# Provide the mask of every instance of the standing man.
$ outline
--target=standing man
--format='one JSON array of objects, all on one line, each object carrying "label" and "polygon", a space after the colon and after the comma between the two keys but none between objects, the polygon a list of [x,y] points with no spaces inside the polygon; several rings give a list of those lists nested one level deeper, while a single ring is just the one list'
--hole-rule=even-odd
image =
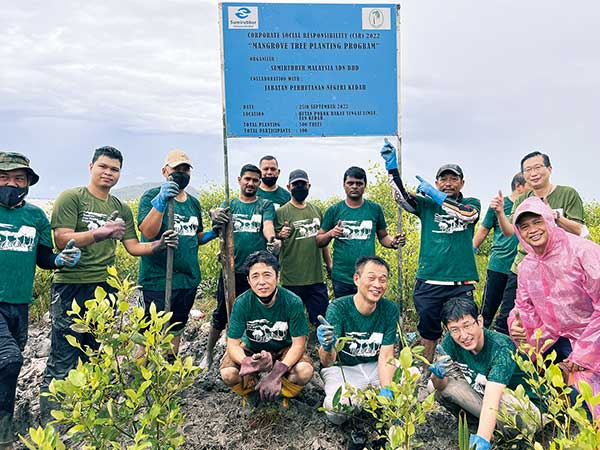
[{"label": "standing man", "polygon": [[[495,330],[508,335],[507,319],[510,309],[506,309],[504,305],[515,303],[511,301],[503,302],[503,296],[508,295],[514,298],[515,292],[505,291],[512,264],[516,255],[518,242],[516,236],[505,237],[501,229],[494,209],[490,207],[487,212],[473,239],[473,245],[475,253],[487,236],[492,228],[494,230],[492,247],[487,270],[487,275],[482,308],[482,314],[485,328],[489,328],[492,323],[500,305],[503,305],[500,313],[495,323]],[[514,201],[529,188],[521,172],[513,177],[511,184],[511,195],[504,197],[504,213],[510,215]]]},{"label": "standing man", "polygon": [[319,248],[316,243],[316,237],[321,226],[322,214],[319,208],[306,201],[311,186],[307,173],[303,170],[297,169],[290,172],[289,181],[287,187],[291,194],[291,200],[276,211],[278,236],[282,241],[282,248],[279,257],[281,268],[281,282],[282,286],[298,295],[302,300],[307,310],[310,323],[318,326],[317,316],[326,314],[328,303],[328,295],[323,273],[323,259],[330,268],[331,260],[328,247]]},{"label": "standing man", "polygon": [[[178,233],[179,245],[173,256],[171,310],[173,314],[170,323],[175,324],[172,329],[175,336],[173,340],[173,355],[178,353],[180,338],[192,308],[201,279],[198,256],[198,247],[217,237],[218,226],[204,233],[203,229],[201,207],[198,200],[188,194],[185,190],[189,183],[192,169],[192,162],[186,153],[176,148],[167,154],[161,172],[166,181],[160,186],[148,190],[141,197],[138,210],[138,222],[142,237],[142,242],[152,242],[158,240],[162,234],[168,230],[167,204],[173,198],[174,216],[174,230]],[[154,302],[159,312],[165,309],[166,259],[164,254],[151,254],[140,258],[138,282],[142,289],[146,316],[150,317],[150,305]],[[220,224],[227,224],[226,215],[222,215]]]},{"label": "standing man", "polygon": [[375,235],[383,247],[396,249],[405,243],[405,236],[401,233],[392,238],[388,233],[387,226],[381,206],[374,202],[363,198],[367,183],[366,172],[361,168],[353,166],[346,170],[343,180],[346,199],[333,205],[327,209],[316,239],[317,245],[325,248],[334,238],[333,251],[333,266],[331,272],[334,294],[336,298],[357,293],[357,289],[352,277],[354,270],[354,263],[359,256],[375,256]]},{"label": "standing man", "polygon": [[[129,206],[110,194],[111,188],[116,185],[120,177],[123,159],[121,152],[113,147],[102,147],[95,150],[92,161],[89,166],[90,180],[88,186],[72,188],[61,193],[55,202],[51,220],[56,246],[63,249],[71,239],[82,250],[80,263],[74,268],[63,267],[55,273],[52,285],[52,299],[50,314],[52,319],[51,348],[43,381],[41,387],[41,392],[47,391],[52,379],[64,379],[70,370],[75,368],[79,359],[86,361],[86,356],[82,351],[70,345],[66,339],[67,334],[75,336],[82,347],[89,346],[97,349],[97,343],[89,333],[75,333],[70,327],[73,322],[67,312],[71,310],[73,299],[77,302],[83,315],[86,309],[84,302],[93,297],[97,287],[102,287],[108,294],[116,291],[106,282],[108,275],[106,268],[114,264],[117,241],[121,241],[127,251],[134,256],[139,256],[160,253],[166,255],[166,246],[177,248],[177,234],[173,231],[164,232],[160,239],[153,242],[139,243],[132,214]],[[43,422],[50,419],[50,406],[46,396],[40,398],[40,414]]]},{"label": "standing man", "polygon": [[[584,223],[584,210],[581,198],[575,189],[568,186],[554,185],[549,181],[553,170],[550,161],[549,156],[538,151],[534,151],[526,155],[521,161],[521,170],[530,190],[519,196],[513,205],[512,212],[513,214],[522,202],[528,198],[535,197],[542,199],[553,210],[557,225],[569,233],[583,237],[589,237],[589,232]],[[527,253],[520,244],[506,284],[501,312],[503,319],[514,307],[518,281],[517,276],[518,266]],[[505,212],[503,195],[500,191],[490,204],[490,208],[495,210],[499,224],[505,236],[512,236],[515,231],[513,225]],[[555,349],[558,353],[559,359],[565,357],[570,350],[568,340],[560,339]],[[560,349],[565,346],[565,351]]]},{"label": "standing man", "polygon": [[33,301],[33,288],[36,265],[41,268],[53,270],[63,266],[74,267],[82,252],[71,243],[59,254],[53,254],[50,224],[44,212],[38,207],[24,201],[30,186],[38,183],[39,177],[30,166],[30,160],[20,153],[10,152],[0,152],[0,448],[15,441],[13,419],[17,381],[23,361],[22,353],[28,339],[28,318],[29,306]]},{"label": "standing man", "polygon": [[[443,353],[429,369],[432,373],[431,379],[434,387],[436,400],[456,416],[463,410],[477,422],[477,433],[470,435],[470,444],[477,450],[489,450],[494,429],[505,430],[504,423],[498,420],[498,411],[504,406],[511,415],[515,415],[519,410],[526,409],[530,411],[530,418],[539,417],[539,409],[535,406],[540,402],[525,380],[525,374],[514,361],[515,346],[508,336],[483,328],[483,317],[479,315],[475,303],[465,298],[453,298],[444,304],[441,315],[443,324],[447,327],[448,331],[442,342]],[[520,408],[514,408],[520,402],[516,397],[505,391],[507,387],[514,390],[520,385],[523,387],[530,400]],[[460,369],[460,375],[456,378],[447,373],[454,361]],[[531,421],[518,419],[520,425],[525,428]]]},{"label": "standing man", "polygon": [[[261,172],[259,168],[251,164],[246,164],[241,169],[238,181],[240,188],[240,194],[239,199],[232,199],[229,204],[233,222],[235,273],[235,288],[236,298],[250,288],[244,263],[251,253],[269,248],[274,252],[278,252],[280,245],[280,241],[276,240],[274,225],[275,211],[271,201],[256,196],[261,177]],[[206,350],[199,364],[199,368],[206,369],[211,367],[213,360],[213,351],[222,331],[226,327],[228,319],[223,278],[221,274],[218,281],[217,294],[217,306],[213,312]],[[223,214],[224,203],[221,208],[213,209],[213,218]]]},{"label": "standing man", "polygon": [[[387,287],[389,275],[389,265],[382,258],[375,256],[361,256],[356,262],[353,280],[357,287],[357,294],[340,297],[329,305],[325,322],[317,328],[317,336],[320,344],[319,355],[323,368],[321,373],[324,383],[325,397],[323,405],[329,420],[336,424],[340,424],[347,420],[347,415],[331,411],[333,407],[333,399],[338,389],[348,383],[358,389],[365,389],[370,385],[380,388],[380,395],[391,398],[393,394],[389,387],[396,367],[390,363],[394,356],[394,345],[398,342],[397,331],[399,312],[397,306],[383,297]],[[338,355],[334,349],[335,342],[341,337],[353,338],[346,343]],[[342,366],[334,365],[337,358]],[[341,401],[349,402],[343,395]]]},{"label": "standing man", "polygon": [[[567,384],[574,387],[580,392],[579,382],[584,381],[590,385],[594,395],[599,395],[600,389],[600,245],[565,231],[556,221],[556,212],[537,198],[531,197],[522,202],[513,214],[516,235],[527,253],[518,267],[518,287],[516,301],[508,321],[511,335],[516,344],[527,343],[534,347],[549,340],[554,341],[553,348],[557,349],[557,359]],[[596,420],[600,415],[600,405],[592,411]],[[539,329],[542,333],[538,338],[535,331]],[[561,340],[567,344],[562,346]]]},{"label": "standing man", "polygon": [[[261,400],[273,401],[281,394],[284,398],[284,405],[287,405],[287,399],[295,397],[311,379],[314,371],[311,358],[306,352],[306,338],[308,328],[301,300],[294,294],[284,288],[278,288],[279,272],[277,258],[265,251],[251,253],[245,263],[250,288],[236,299],[231,314],[231,322],[227,332],[227,351],[221,363],[220,370],[223,381],[245,400],[248,394],[255,390],[259,392]],[[263,374],[259,383],[257,376]]]},{"label": "standing man", "polygon": [[436,174],[435,187],[417,175],[420,183],[416,191],[423,195],[415,195],[405,191],[398,169],[395,149],[386,139],[381,154],[384,159],[395,201],[405,210],[418,216],[421,221],[421,237],[419,261],[414,292],[414,302],[419,318],[418,330],[425,348],[424,355],[430,362],[434,356],[436,341],[442,336],[441,319],[441,311],[445,302],[454,297],[463,297],[473,302],[474,285],[478,278],[472,244],[475,225],[479,217],[480,202],[477,198],[464,197],[461,191],[465,183],[462,169],[456,164],[446,164],[440,167]]},{"label": "standing man", "polygon": [[280,174],[280,170],[278,167],[278,162],[274,156],[266,155],[260,159],[259,165],[261,172],[261,179],[260,186],[256,196],[269,200],[273,203],[275,210],[289,201],[291,197],[289,192],[276,184]]}]

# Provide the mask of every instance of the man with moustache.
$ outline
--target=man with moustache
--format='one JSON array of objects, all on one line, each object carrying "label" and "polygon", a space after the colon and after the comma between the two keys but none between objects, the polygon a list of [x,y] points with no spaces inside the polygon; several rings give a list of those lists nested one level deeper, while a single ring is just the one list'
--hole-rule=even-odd
[{"label": "man with moustache", "polygon": [[276,210],[290,200],[290,193],[282,187],[277,185],[277,181],[281,172],[278,166],[278,160],[273,156],[267,155],[260,158],[259,165],[261,172],[261,179],[260,186],[257,193],[258,197],[263,198],[272,202]]},{"label": "man with moustache", "polygon": [[387,230],[387,226],[381,206],[374,202],[363,198],[367,183],[367,176],[364,169],[353,166],[346,170],[343,177],[343,184],[346,195],[345,199],[333,205],[327,209],[316,239],[317,245],[325,248],[333,239],[333,266],[331,272],[334,294],[336,298],[357,293],[357,288],[353,281],[354,263],[359,256],[375,256],[375,236],[381,245],[387,248],[396,249],[405,243],[405,238],[404,234],[398,234],[394,237],[390,236]]},{"label": "man with moustache", "polygon": [[[235,290],[236,298],[250,288],[244,266],[245,259],[253,252],[269,249],[277,254],[280,247],[280,241],[276,239],[274,225],[275,211],[271,201],[257,197],[257,192],[261,177],[261,169],[251,164],[246,164],[241,168],[238,183],[240,187],[240,194],[239,199],[232,199],[229,206],[233,222],[235,273]],[[208,338],[207,347],[199,364],[200,368],[210,368],[213,361],[213,351],[222,331],[227,326],[227,310],[223,278],[221,274],[218,281],[217,296],[217,306],[213,313]],[[227,205],[222,204],[220,208],[213,209],[213,217],[222,214]]]}]

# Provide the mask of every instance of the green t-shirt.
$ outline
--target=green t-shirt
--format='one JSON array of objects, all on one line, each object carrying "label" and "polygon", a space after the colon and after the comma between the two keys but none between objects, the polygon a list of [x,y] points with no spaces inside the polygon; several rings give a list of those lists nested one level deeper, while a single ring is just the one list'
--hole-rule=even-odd
[{"label": "green t-shirt", "polygon": [[[517,250],[518,240],[516,235],[508,237],[504,236],[500,227],[495,211],[490,207],[486,213],[481,225],[488,229],[493,229],[493,241],[488,265],[488,269],[500,273],[509,274],[511,266],[514,260]],[[509,197],[504,197],[504,212],[508,217],[512,210],[513,202]]]},{"label": "green t-shirt", "polygon": [[329,323],[334,326],[334,332],[337,337],[349,337],[353,339],[347,342],[337,357],[343,365],[352,366],[359,364],[377,361],[381,346],[396,344],[398,340],[397,333],[399,314],[397,306],[392,302],[384,298],[380,299],[374,312],[368,316],[361,314],[357,309],[354,303],[353,295],[337,298],[328,306],[326,318]]},{"label": "green t-shirt", "polygon": [[323,264],[322,249],[317,246],[316,239],[322,218],[322,214],[318,207],[310,203],[306,203],[305,208],[299,209],[290,202],[276,210],[277,221],[275,230],[280,231],[285,221],[289,223],[292,230],[290,237],[284,240],[279,257],[281,278],[281,285],[301,286],[324,282],[322,266]]},{"label": "green t-shirt", "polygon": [[[72,229],[76,232],[83,232],[96,229],[103,226],[113,211],[119,211],[119,217],[124,220],[126,228],[123,240],[137,239],[133,215],[128,205],[111,195],[105,200],[97,198],[90,193],[86,187],[78,187],[62,192],[56,200],[53,209],[51,221],[52,229],[63,228]],[[95,283],[104,282],[108,276],[106,268],[115,263],[115,253],[117,242],[111,238],[81,248],[81,259],[74,268],[63,267],[55,273],[54,282],[58,283],[73,284]]]},{"label": "green t-shirt", "polygon": [[[245,203],[236,198],[230,201],[230,209],[233,219],[234,249],[235,269],[236,273],[245,273],[244,264],[247,257],[253,252],[266,249],[266,240],[263,234],[263,225],[265,221],[275,221],[275,211],[273,205],[270,201],[264,199],[258,198],[253,203]],[[222,207],[227,206],[223,203]]]},{"label": "green t-shirt", "polygon": [[524,387],[526,393],[532,399],[538,399],[526,382],[524,373],[511,357],[516,351],[515,345],[509,336],[484,328],[484,345],[481,351],[476,355],[457,344],[448,332],[444,338],[442,345],[447,354],[458,364],[466,380],[476,392],[483,395],[487,381],[503,384],[513,390],[520,384]]},{"label": "green t-shirt", "polygon": [[270,307],[264,306],[251,289],[236,298],[231,313],[227,336],[232,339],[241,339],[248,348],[254,352],[266,351],[277,352],[291,346],[293,337],[304,336],[308,334],[308,326],[302,301],[297,295],[282,287],[278,287],[275,303]]},{"label": "green t-shirt", "polygon": [[273,191],[266,191],[260,188],[258,189],[257,194],[258,197],[271,201],[273,203],[275,210],[282,206],[291,200],[291,196],[290,192],[283,188],[277,185],[277,189]]},{"label": "green t-shirt", "polygon": [[[174,228],[178,233],[179,244],[174,253],[173,264],[173,289],[190,289],[195,288],[199,285],[201,278],[198,259],[198,249],[199,245],[198,234],[203,231],[200,202],[188,193],[186,201],[180,202],[174,199]],[[166,250],[154,254],[140,257],[138,282],[145,290],[164,290],[165,286],[166,260]],[[138,224],[141,224],[152,208],[151,201],[160,191],[160,187],[156,187],[145,192],[140,199],[138,210]],[[142,234],[142,242],[157,241],[168,228],[168,215],[164,213],[160,231],[154,239],[148,240]]]},{"label": "green t-shirt", "polygon": [[[421,223],[421,237],[419,263],[416,277],[423,280],[448,281],[479,281],[472,245],[475,224],[465,222],[448,214],[436,203],[428,197],[416,195],[417,202],[416,215],[420,217]],[[463,197],[459,202],[465,205],[471,205],[479,211],[481,206],[479,199]]]},{"label": "green t-shirt", "polygon": [[0,207],[0,302],[15,304],[30,304],[33,300],[32,294],[36,266],[37,246],[42,245],[52,248],[52,244],[50,224],[45,214],[39,207],[25,202],[23,206],[13,209]]},{"label": "green t-shirt", "polygon": [[341,219],[344,235],[334,240],[333,249],[333,260],[332,279],[353,285],[353,277],[355,270],[355,262],[359,257],[375,255],[375,242],[377,231],[386,229],[387,226],[381,206],[373,201],[367,200],[358,208],[350,208],[343,200],[327,208],[321,227],[324,231],[328,231],[335,227]]},{"label": "green t-shirt", "polygon": [[[551,193],[545,198],[549,205],[554,211],[558,210],[565,217],[579,223],[584,224],[584,211],[582,199],[573,187],[557,185]],[[513,273],[517,274],[517,269],[518,265],[527,254],[523,248],[519,243],[517,254],[511,269]],[[520,195],[514,203],[510,220],[512,224],[512,216],[520,204],[527,198],[534,196],[534,191],[529,191]]]}]

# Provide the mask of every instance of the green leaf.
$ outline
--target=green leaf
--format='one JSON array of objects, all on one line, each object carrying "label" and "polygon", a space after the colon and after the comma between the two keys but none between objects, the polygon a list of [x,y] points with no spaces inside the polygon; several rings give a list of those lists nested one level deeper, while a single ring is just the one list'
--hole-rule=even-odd
[{"label": "green leaf", "polygon": [[74,332],[84,334],[82,333],[87,333],[89,330],[88,326],[83,323],[72,323],[70,327]]},{"label": "green leaf", "polygon": [[71,305],[71,310],[74,314],[78,315],[81,311],[81,309],[80,307],[75,299],[73,299]]},{"label": "green leaf", "polygon": [[342,387],[340,386],[335,393],[332,401],[332,405],[334,409],[339,405],[342,393]]}]

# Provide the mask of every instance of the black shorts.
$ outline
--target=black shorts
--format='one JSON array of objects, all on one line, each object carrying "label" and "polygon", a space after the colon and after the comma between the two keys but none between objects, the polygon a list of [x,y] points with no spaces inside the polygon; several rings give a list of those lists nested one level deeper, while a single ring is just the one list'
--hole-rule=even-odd
[{"label": "black shorts", "polygon": [[[184,328],[188,320],[197,292],[197,288],[190,288],[188,289],[173,289],[171,296],[171,305],[170,309],[173,314],[169,323],[174,324],[171,330],[174,334],[180,334]],[[157,311],[164,311],[165,305],[165,291],[144,290],[142,289],[145,313],[145,317],[150,318],[150,306],[153,302],[156,305]]]},{"label": "black shorts", "polygon": [[319,326],[318,315],[325,317],[327,308],[329,303],[327,288],[326,283],[316,283],[309,285],[297,286],[285,285],[283,287],[291,291],[300,297],[304,304],[308,313],[310,323],[317,326]]},{"label": "black shorts", "polygon": [[430,340],[436,340],[441,337],[442,333],[441,320],[441,311],[444,305],[449,298],[459,297],[466,298],[474,301],[473,297],[474,285],[470,284],[466,285],[439,285],[429,284],[422,280],[417,278],[413,295],[415,308],[419,316],[419,323],[417,328],[421,337]]}]

